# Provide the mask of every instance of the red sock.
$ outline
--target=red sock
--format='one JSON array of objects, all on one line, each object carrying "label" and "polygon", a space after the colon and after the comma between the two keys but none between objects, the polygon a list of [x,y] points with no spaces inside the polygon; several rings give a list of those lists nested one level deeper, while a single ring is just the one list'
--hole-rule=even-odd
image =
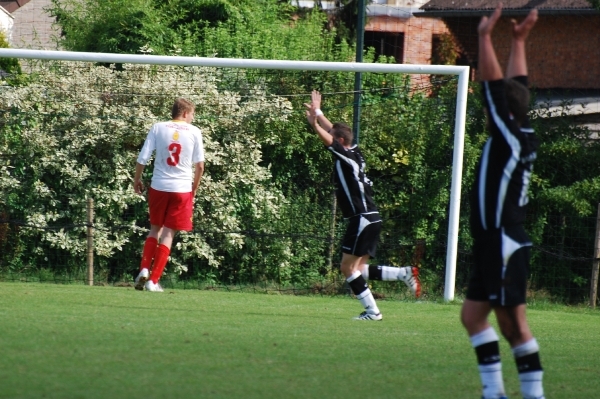
[{"label": "red sock", "polygon": [[152,264],[152,260],[154,259],[157,248],[158,243],[157,239],[152,237],[148,237],[145,242],[143,250],[142,259],[140,265],[140,271],[145,268],[149,270]]},{"label": "red sock", "polygon": [[154,265],[150,276],[150,280],[157,284],[160,278],[167,263],[170,252],[170,248],[162,244],[157,247],[155,257]]}]

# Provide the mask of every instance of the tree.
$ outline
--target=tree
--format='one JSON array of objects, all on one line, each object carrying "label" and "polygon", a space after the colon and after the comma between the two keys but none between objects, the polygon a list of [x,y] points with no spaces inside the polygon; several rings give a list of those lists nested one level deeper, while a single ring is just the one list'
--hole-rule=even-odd
[{"label": "tree", "polygon": [[191,56],[214,56],[230,58],[290,59],[336,60],[340,51],[344,53],[345,42],[336,40],[336,30],[324,30],[327,20],[326,15],[318,10],[304,11],[275,0],[239,0],[235,1],[219,0],[53,0],[49,10],[51,15],[55,16],[62,33],[59,44],[64,48],[75,51],[126,53],[151,52],[155,54],[175,54]]}]

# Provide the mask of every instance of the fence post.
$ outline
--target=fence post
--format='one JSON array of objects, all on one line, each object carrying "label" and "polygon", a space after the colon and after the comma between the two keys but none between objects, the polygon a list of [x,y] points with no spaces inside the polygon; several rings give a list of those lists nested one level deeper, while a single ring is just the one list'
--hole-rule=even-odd
[{"label": "fence post", "polygon": [[331,272],[333,269],[333,258],[335,243],[336,216],[337,200],[335,193],[336,192],[332,192],[331,220],[330,227],[330,233],[329,237],[330,241],[329,243],[328,258],[328,272]]},{"label": "fence post", "polygon": [[93,256],[94,250],[93,235],[93,231],[94,207],[92,198],[88,198],[87,203],[87,279],[89,287],[94,285],[94,261]]},{"label": "fence post", "polygon": [[598,209],[596,229],[595,236],[595,244],[593,264],[591,281],[590,296],[590,306],[593,310],[596,307],[597,297],[598,280],[599,274],[600,252],[600,203]]}]

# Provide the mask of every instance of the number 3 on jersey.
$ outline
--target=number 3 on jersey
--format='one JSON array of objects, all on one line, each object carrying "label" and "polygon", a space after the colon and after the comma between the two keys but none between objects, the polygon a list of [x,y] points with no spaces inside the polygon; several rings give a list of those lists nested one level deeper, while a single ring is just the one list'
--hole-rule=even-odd
[{"label": "number 3 on jersey", "polygon": [[167,160],[167,164],[171,166],[177,166],[179,162],[179,155],[181,152],[181,144],[177,143],[171,143],[168,148],[171,154]]}]

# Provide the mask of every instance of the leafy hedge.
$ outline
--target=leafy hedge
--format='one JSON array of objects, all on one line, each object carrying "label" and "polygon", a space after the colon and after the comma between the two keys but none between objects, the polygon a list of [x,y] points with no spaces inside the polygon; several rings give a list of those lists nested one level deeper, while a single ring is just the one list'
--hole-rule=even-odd
[{"label": "leafy hedge", "polygon": [[[306,126],[302,108],[312,88],[325,93],[323,108],[331,120],[352,121],[353,75],[341,73],[321,72],[232,71],[198,68],[117,65],[112,67],[39,62],[28,67],[26,75],[3,82],[0,103],[0,218],[24,221],[39,228],[0,224],[0,272],[47,268],[67,272],[83,269],[85,245],[85,198],[96,200],[97,254],[98,274],[111,281],[127,278],[136,270],[147,223],[145,200],[131,191],[131,176],[137,154],[150,124],[167,117],[170,104],[176,96],[187,96],[198,105],[196,124],[204,130],[207,154],[207,171],[195,210],[195,231],[178,237],[167,271],[181,279],[230,283],[247,281],[311,285],[327,274],[338,259],[337,241],[344,228],[338,214],[332,214],[331,157]],[[364,74],[360,140],[385,223],[377,261],[396,264],[419,263],[430,293],[443,289],[456,88],[453,80],[436,83],[431,93],[415,91],[406,75]],[[53,0],[53,12],[64,32],[62,45],[70,50],[195,55],[229,57],[353,61],[354,54],[350,40],[341,36],[320,10],[302,11],[275,1],[172,0],[168,1],[140,0]],[[592,256],[594,230],[584,226],[594,218],[600,191],[597,141],[590,139],[589,131],[568,119],[568,102],[555,114],[532,113],[532,121],[542,143],[532,179],[528,229],[536,246],[532,267],[532,288],[566,300],[581,301],[587,290],[589,265],[571,261]],[[476,163],[487,135],[477,84],[473,84],[468,100],[459,245],[458,289],[463,289],[468,271],[471,238],[468,229],[469,193]],[[365,53],[365,62],[374,62],[373,50]]]}]

